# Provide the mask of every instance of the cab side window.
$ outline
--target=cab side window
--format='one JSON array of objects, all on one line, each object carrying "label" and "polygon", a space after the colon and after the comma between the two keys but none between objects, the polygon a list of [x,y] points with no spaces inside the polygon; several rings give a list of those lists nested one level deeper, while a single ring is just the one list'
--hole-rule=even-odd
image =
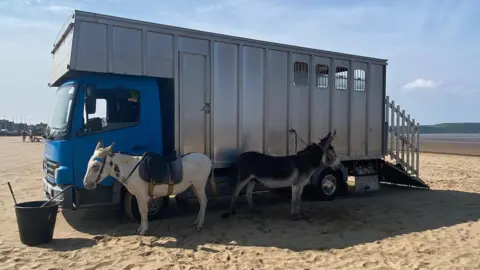
[{"label": "cab side window", "polygon": [[131,127],[137,125],[140,121],[140,93],[136,90],[120,90],[117,89],[113,90],[106,90],[96,91],[94,96],[96,103],[95,113],[88,114],[84,108],[84,127],[86,127],[89,133],[95,133]]}]

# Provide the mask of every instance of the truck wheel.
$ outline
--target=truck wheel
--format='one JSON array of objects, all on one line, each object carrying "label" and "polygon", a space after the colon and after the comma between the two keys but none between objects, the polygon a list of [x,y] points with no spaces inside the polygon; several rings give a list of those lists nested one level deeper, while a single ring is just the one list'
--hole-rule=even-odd
[{"label": "truck wheel", "polygon": [[[136,222],[140,222],[140,214],[138,209],[138,205],[136,197],[127,190],[125,190],[124,197],[124,209],[126,214],[131,220]],[[169,197],[165,196],[157,199],[155,204],[149,205],[148,218],[149,221],[154,220],[158,218],[168,209],[169,203]]]},{"label": "truck wheel", "polygon": [[315,187],[316,199],[323,201],[330,201],[334,199],[337,195],[342,193],[348,188],[347,183],[344,182],[342,178],[342,171],[334,171],[330,169],[325,169],[318,177],[317,183]]}]

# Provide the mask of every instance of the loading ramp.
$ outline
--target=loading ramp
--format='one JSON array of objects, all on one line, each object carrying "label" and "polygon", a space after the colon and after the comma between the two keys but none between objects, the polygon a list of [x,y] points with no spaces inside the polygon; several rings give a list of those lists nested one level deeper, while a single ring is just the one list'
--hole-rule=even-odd
[{"label": "loading ramp", "polygon": [[382,161],[381,166],[381,172],[380,182],[389,183],[395,185],[402,185],[410,187],[417,187],[421,188],[430,189],[429,185],[419,178],[408,173],[402,168],[396,164],[393,164],[387,161]]},{"label": "loading ramp", "polygon": [[394,163],[382,159],[381,166],[381,173],[380,182],[389,183],[396,185],[402,185],[410,187],[430,188],[419,176],[419,148],[420,124],[413,119],[392,100],[387,96],[385,100],[385,116],[387,129],[385,141],[388,156]]}]

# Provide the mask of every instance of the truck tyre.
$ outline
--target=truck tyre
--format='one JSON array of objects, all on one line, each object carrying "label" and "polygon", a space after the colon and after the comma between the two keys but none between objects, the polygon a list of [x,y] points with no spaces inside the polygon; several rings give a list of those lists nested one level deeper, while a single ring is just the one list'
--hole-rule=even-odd
[{"label": "truck tyre", "polygon": [[[126,214],[128,218],[135,222],[140,222],[140,214],[138,208],[138,204],[135,196],[131,194],[128,190],[125,190],[124,195],[124,199],[123,201],[125,214]],[[168,209],[169,203],[169,197],[165,196],[157,200],[157,205],[153,209],[149,209],[148,216],[149,221],[157,219]]]},{"label": "truck tyre", "polygon": [[348,189],[348,185],[343,180],[343,175],[341,171],[334,171],[329,168],[327,168],[318,176],[317,183],[315,186],[315,196],[317,200],[326,201],[330,201],[334,199],[338,195],[344,193]]}]

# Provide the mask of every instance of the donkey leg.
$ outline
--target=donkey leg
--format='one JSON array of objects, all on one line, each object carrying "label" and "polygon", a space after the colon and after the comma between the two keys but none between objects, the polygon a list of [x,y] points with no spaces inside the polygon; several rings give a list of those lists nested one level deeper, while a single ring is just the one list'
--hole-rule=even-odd
[{"label": "donkey leg", "polygon": [[295,203],[292,204],[294,216],[295,216],[295,219],[302,219],[306,218],[306,215],[302,212],[300,210],[301,205],[302,201],[302,196],[305,185],[309,182],[307,181],[299,181],[299,183],[295,185],[296,187],[296,198]]},{"label": "donkey leg", "polygon": [[301,219],[301,217],[298,211],[299,211],[299,207],[301,202],[301,193],[302,191],[300,186],[298,185],[292,185],[292,190],[291,209],[291,219],[293,220],[297,220]]},{"label": "donkey leg", "polygon": [[291,188],[291,193],[292,191],[291,198],[291,217],[294,221],[297,218],[295,214],[296,214],[295,209],[296,211],[296,207],[295,207],[297,199],[297,188],[299,188],[295,185],[292,185]]},{"label": "donkey leg", "polygon": [[246,195],[245,193],[249,206],[249,208],[250,212],[255,213],[261,213],[261,209],[260,211],[253,202],[252,198],[253,194],[253,190],[255,186],[255,181],[251,181],[247,184],[246,191]]},{"label": "donkey leg", "polygon": [[249,177],[242,181],[238,180],[237,185],[232,195],[229,212],[226,212],[222,214],[221,215],[222,218],[228,218],[232,215],[234,215],[236,214],[234,204],[235,206],[236,200],[237,200],[242,189],[248,184],[252,177],[253,176],[249,176]]},{"label": "donkey leg", "polygon": [[300,218],[305,218],[306,216],[300,209],[302,201],[302,196],[304,188],[305,185],[301,184],[300,184],[298,188],[297,203],[295,206],[296,208],[295,210],[297,214]]},{"label": "donkey leg", "polygon": [[206,209],[207,207],[208,199],[205,192],[205,186],[203,186],[203,188],[193,185],[192,188],[199,202],[199,211],[197,215],[196,221],[194,222],[194,226],[196,226],[196,228],[199,232],[202,228],[204,223]]},{"label": "donkey leg", "polygon": [[137,232],[141,235],[145,235],[148,229],[148,200],[147,195],[141,194],[143,195],[136,196],[139,211],[141,218],[141,222],[140,226],[137,230]]},{"label": "donkey leg", "polygon": [[235,207],[236,200],[237,200],[242,189],[249,183],[252,178],[253,177],[248,177],[248,178],[242,181],[239,181],[237,186],[232,197],[230,207],[230,212],[231,214],[235,214]]}]

